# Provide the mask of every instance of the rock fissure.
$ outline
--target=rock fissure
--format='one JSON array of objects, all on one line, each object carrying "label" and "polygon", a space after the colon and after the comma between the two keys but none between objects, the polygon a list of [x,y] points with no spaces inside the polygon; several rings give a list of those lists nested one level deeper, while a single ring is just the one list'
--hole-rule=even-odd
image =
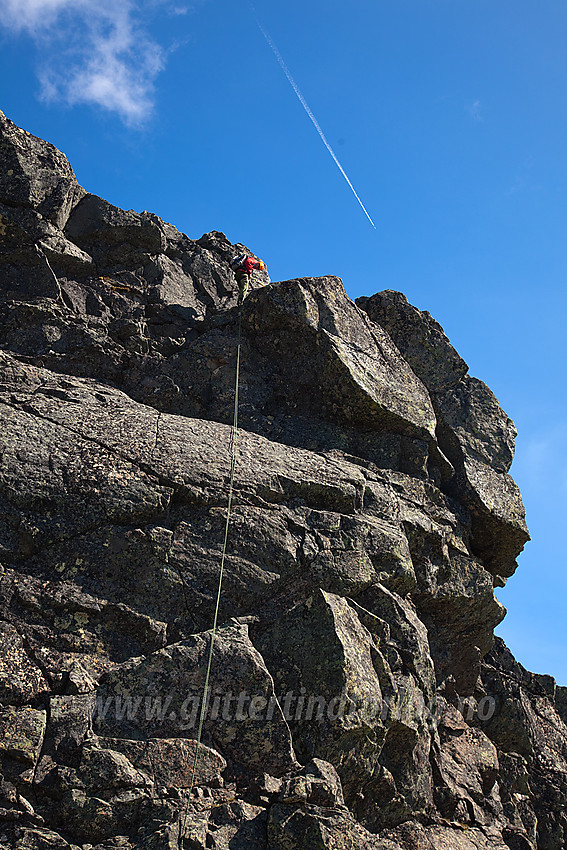
[{"label": "rock fissure", "polygon": [[[119,451],[115,445],[106,442],[87,435],[68,424],[63,424],[59,421],[48,416],[40,413],[31,405],[19,402],[9,402],[2,398],[2,403],[15,409],[24,411],[35,417],[39,418],[58,426],[64,428],[87,442],[91,442],[96,445],[119,457],[128,463],[138,467],[142,471],[154,477],[159,484],[179,490],[183,488],[178,481],[170,480],[158,473],[149,465],[132,458],[130,454]],[[157,419],[156,421],[156,434],[157,432]],[[157,447],[157,439],[154,447]],[[189,495],[193,496],[192,491]]]},{"label": "rock fissure", "polygon": [[565,689],[522,668],[492,631],[504,613],[492,590],[511,576],[528,534],[520,495],[509,473],[516,429],[488,388],[474,377],[433,318],[390,290],[351,303],[339,278],[329,276],[272,283],[264,271],[254,280],[243,308],[238,458],[232,518],[196,793],[187,799],[225,523],[234,386],[237,287],[229,264],[234,254],[250,249],[215,230],[194,241],[152,213],[124,211],[81,189],[64,155],[0,115],[0,492],[0,559],[6,566],[0,582],[0,844],[13,849],[162,850],[169,848],[275,850],[333,847],[337,850],[563,850],[567,842]]}]

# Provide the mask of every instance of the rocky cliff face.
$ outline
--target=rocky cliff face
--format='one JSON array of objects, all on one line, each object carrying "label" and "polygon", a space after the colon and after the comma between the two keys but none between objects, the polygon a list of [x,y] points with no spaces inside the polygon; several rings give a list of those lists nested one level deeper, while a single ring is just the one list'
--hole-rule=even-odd
[{"label": "rocky cliff face", "polygon": [[208,706],[192,795],[189,791],[226,515],[238,318],[230,258],[238,248],[216,231],[193,241],[153,214],[121,210],[80,188],[63,154],[15,126],[0,113],[0,503],[0,766],[0,846],[28,850],[75,847],[294,850],[304,848],[559,850],[567,844],[567,698],[550,677],[527,673],[492,632],[504,613],[492,591],[511,575],[528,536],[520,494],[509,474],[516,430],[489,389],[469,372],[437,323],[391,290],[352,303],[337,277],[256,283],[243,308],[240,413],[234,505]]}]

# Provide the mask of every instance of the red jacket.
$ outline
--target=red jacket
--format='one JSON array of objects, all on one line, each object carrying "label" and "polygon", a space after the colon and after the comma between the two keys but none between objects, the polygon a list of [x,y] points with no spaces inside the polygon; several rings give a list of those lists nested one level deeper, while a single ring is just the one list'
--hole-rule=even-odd
[{"label": "red jacket", "polygon": [[239,272],[244,272],[249,275],[251,275],[255,269],[262,270],[266,267],[262,260],[256,260],[253,256],[248,256],[237,270]]}]

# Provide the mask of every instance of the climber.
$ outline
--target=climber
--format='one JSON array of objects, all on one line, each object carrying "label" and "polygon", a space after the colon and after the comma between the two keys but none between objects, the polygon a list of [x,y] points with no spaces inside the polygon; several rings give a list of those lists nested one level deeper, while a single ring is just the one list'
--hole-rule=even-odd
[{"label": "climber", "polygon": [[266,264],[261,260],[241,252],[231,261],[230,265],[235,274],[239,289],[238,302],[238,307],[242,304],[247,294],[251,276],[254,270],[266,270]]}]

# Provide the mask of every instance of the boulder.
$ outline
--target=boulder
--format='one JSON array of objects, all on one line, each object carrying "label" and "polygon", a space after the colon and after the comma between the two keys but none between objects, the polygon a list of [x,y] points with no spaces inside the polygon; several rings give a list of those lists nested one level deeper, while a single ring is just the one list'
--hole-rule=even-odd
[{"label": "boulder", "polygon": [[[485,384],[473,377],[436,320],[391,290],[351,302],[340,279],[332,276],[272,282],[266,272],[255,275],[241,312],[230,259],[248,248],[215,230],[193,240],[151,212],[123,210],[80,188],[63,154],[0,116],[0,645],[0,845],[25,850],[117,850],[360,848],[380,850],[564,850],[566,839],[567,736],[565,687],[522,668],[492,631],[505,613],[493,593],[511,574],[528,535],[520,494],[509,473],[514,448],[515,427]],[[197,739],[214,618],[219,614],[200,744]],[[232,432],[237,355],[240,363],[238,434]],[[233,471],[230,522],[226,514]]]},{"label": "boulder", "polygon": [[71,211],[85,193],[78,183],[71,167],[66,157],[52,145],[18,127],[0,111],[0,202],[15,206],[34,209],[44,218],[60,229],[64,227]]}]

